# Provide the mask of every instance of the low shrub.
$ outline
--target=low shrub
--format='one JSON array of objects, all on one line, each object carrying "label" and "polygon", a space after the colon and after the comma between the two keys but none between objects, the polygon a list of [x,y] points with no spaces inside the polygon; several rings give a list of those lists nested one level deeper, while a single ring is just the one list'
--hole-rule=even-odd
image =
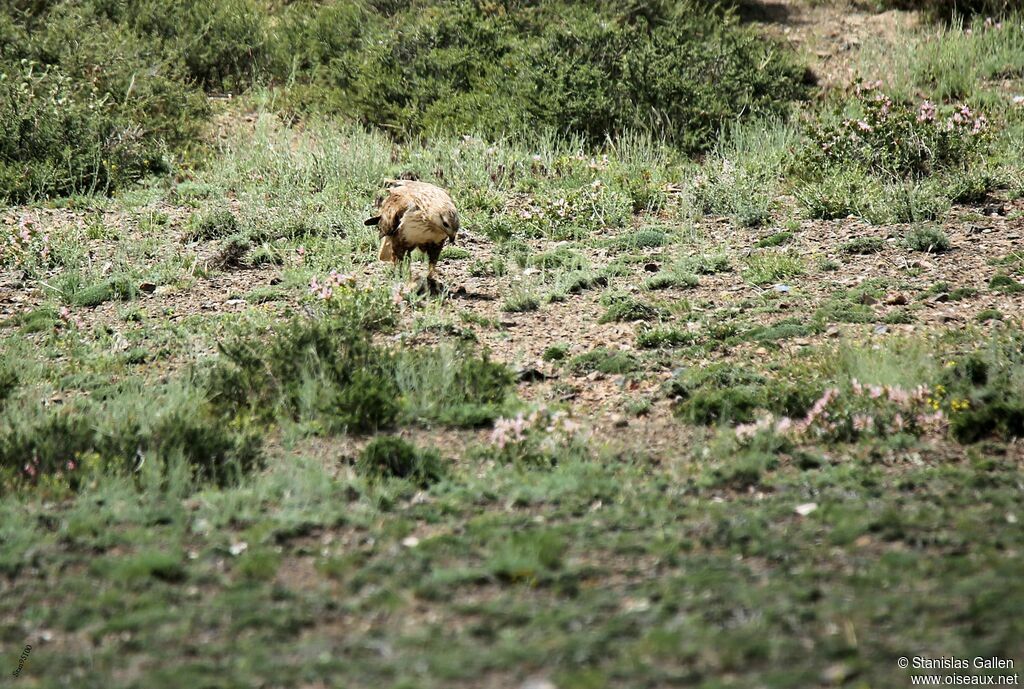
[{"label": "low shrub", "polygon": [[577,374],[585,374],[595,371],[607,374],[624,374],[639,370],[639,362],[635,355],[625,351],[608,349],[603,347],[598,347],[584,354],[574,357],[568,364],[568,369]]},{"label": "low shrub", "polygon": [[795,416],[804,413],[814,401],[818,386],[812,382],[775,378],[729,364],[717,364],[701,369],[687,369],[677,374],[666,385],[666,393],[675,399],[675,414],[692,423],[708,424],[728,421],[739,422],[751,422],[759,410]]},{"label": "low shrub", "polygon": [[77,401],[63,408],[48,409],[27,399],[8,405],[0,425],[0,470],[5,478],[18,482],[62,481],[75,489],[96,470],[122,474],[138,473],[146,463],[166,471],[177,461],[183,461],[195,480],[225,484],[252,470],[262,462],[262,441],[244,421],[219,415],[200,388],[176,384],[157,391],[126,390],[106,399]]},{"label": "low shrub", "polygon": [[940,253],[950,250],[951,244],[948,235],[940,228],[932,226],[919,226],[911,229],[905,234],[904,241],[910,250],[928,253]]},{"label": "low shrub", "polygon": [[439,454],[433,450],[421,450],[403,439],[393,436],[384,436],[373,439],[362,451],[355,465],[356,472],[369,479],[374,480],[389,478],[407,479],[424,488],[440,479],[445,473]]}]

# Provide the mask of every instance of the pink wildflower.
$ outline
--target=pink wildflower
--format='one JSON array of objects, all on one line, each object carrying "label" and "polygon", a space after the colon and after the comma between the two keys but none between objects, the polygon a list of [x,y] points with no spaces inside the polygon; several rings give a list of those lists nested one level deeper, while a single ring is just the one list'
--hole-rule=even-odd
[{"label": "pink wildflower", "polygon": [[910,395],[900,387],[894,386],[888,388],[888,397],[891,402],[904,407],[909,401]]},{"label": "pink wildflower", "polygon": [[527,427],[526,421],[521,413],[514,419],[510,419],[502,417],[496,420],[490,438],[491,442],[497,445],[500,449],[504,449],[508,443],[519,442],[525,439],[525,431]]},{"label": "pink wildflower", "polygon": [[934,121],[937,111],[936,106],[928,100],[925,100],[920,106],[918,112],[918,116],[917,118],[919,122],[930,122]]},{"label": "pink wildflower", "polygon": [[853,418],[853,428],[859,432],[866,432],[872,430],[874,426],[874,420],[872,416],[864,414],[856,414]]}]

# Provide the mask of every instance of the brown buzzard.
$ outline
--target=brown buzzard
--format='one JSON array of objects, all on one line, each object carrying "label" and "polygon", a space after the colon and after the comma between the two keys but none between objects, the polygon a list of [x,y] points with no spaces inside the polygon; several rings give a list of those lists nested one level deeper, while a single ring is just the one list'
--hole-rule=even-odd
[{"label": "brown buzzard", "polygon": [[447,191],[428,183],[406,180],[388,180],[388,195],[380,206],[379,214],[366,220],[364,225],[377,225],[382,242],[379,257],[382,261],[400,262],[412,250],[419,249],[427,254],[429,262],[428,278],[433,280],[438,259],[446,241],[454,244],[460,227],[458,213]]}]

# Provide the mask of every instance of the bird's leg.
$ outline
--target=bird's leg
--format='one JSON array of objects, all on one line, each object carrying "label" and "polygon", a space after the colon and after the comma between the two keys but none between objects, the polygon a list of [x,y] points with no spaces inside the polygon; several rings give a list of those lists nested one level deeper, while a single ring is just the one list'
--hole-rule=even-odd
[{"label": "bird's leg", "polygon": [[428,281],[436,281],[436,260],[430,260],[428,264],[428,273],[427,277]]}]

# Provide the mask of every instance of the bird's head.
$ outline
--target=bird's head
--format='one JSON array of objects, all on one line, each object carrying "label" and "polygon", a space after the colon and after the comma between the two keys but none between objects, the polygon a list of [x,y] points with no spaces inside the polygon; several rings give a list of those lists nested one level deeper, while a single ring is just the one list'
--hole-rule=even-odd
[{"label": "bird's head", "polygon": [[442,212],[440,216],[440,222],[451,243],[455,244],[456,236],[460,228],[460,225],[458,215],[454,210]]}]

